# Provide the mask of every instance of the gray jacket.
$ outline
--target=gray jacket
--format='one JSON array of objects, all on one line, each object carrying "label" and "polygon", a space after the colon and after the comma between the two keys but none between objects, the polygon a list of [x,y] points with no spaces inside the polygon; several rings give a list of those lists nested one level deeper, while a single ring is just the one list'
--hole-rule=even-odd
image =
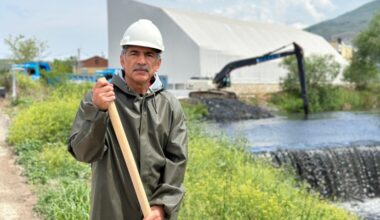
[{"label": "gray jacket", "polygon": [[[146,95],[141,96],[130,89],[121,76],[117,75],[112,80],[116,97],[115,103],[144,186],[150,205],[163,205],[167,219],[177,219],[179,206],[184,195],[183,183],[187,157],[187,131],[183,112],[179,102],[176,98],[163,89],[158,76]],[[121,150],[107,112],[99,111],[92,103],[92,95],[90,91],[81,103],[73,125],[68,147],[70,153],[79,161],[91,163],[92,171],[91,214],[91,219],[119,220],[123,219],[134,220],[142,219],[143,217]]]}]

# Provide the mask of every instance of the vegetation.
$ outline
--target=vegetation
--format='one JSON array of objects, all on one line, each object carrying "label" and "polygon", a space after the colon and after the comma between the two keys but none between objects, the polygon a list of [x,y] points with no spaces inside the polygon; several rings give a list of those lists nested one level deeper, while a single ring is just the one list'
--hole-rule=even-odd
[{"label": "vegetation", "polygon": [[[311,112],[316,112],[338,110],[342,108],[343,103],[339,96],[341,95],[340,90],[332,85],[334,79],[338,76],[340,67],[338,63],[333,58],[331,55],[319,56],[314,55],[306,58],[305,59],[306,85],[308,94],[309,106]],[[284,68],[288,70],[288,74],[286,78],[282,80],[281,86],[283,91],[279,94],[273,96],[272,101],[275,105],[280,106],[280,108],[288,112],[295,112],[302,111],[303,102],[300,98],[300,88],[299,75],[297,67],[297,62],[295,58],[290,57],[283,60],[282,64]]]},{"label": "vegetation", "polygon": [[15,37],[9,36],[10,37],[4,39],[4,43],[8,46],[12,53],[12,55],[11,59],[16,63],[21,63],[34,60],[41,57],[44,53],[47,48],[48,47],[46,42],[44,42],[40,41],[35,38],[27,38],[23,35],[19,35]]},{"label": "vegetation", "polygon": [[55,59],[51,63],[51,72],[42,71],[41,75],[44,82],[50,84],[50,85],[63,84],[68,82],[70,73],[73,73],[73,68],[76,62],[77,62],[75,57],[70,57],[68,58],[63,60]]},{"label": "vegetation", "polygon": [[356,88],[363,90],[375,86],[379,83],[380,77],[380,70],[378,65],[380,62],[380,13],[377,13],[373,18],[367,28],[362,32],[358,36],[355,40],[354,43],[357,50],[354,51],[352,61],[350,65],[345,72],[345,79],[350,82],[355,84]]},{"label": "vegetation", "polygon": [[[180,214],[180,219],[356,219],[356,217],[322,199],[314,193],[310,192],[305,184],[297,182],[291,172],[273,168],[268,162],[245,153],[243,141],[229,141],[225,138],[215,138],[206,136],[202,131],[202,125],[195,122],[201,115],[208,113],[201,105],[192,106],[188,103],[183,103],[190,131],[189,148],[189,161],[185,181],[187,191]],[[89,209],[90,170],[89,165],[75,161],[67,151],[66,140],[76,111],[85,91],[89,89],[89,85],[75,85],[65,84],[59,86],[43,100],[35,101],[29,106],[24,108],[14,117],[9,133],[9,140],[13,145],[18,156],[18,160],[25,168],[25,174],[30,182],[37,187],[38,199],[36,210],[46,219],[88,219]],[[31,131],[27,136],[24,131]]]},{"label": "vegetation", "polygon": [[307,186],[294,180],[294,176],[287,171],[273,168],[269,162],[246,153],[240,141],[232,142],[222,138],[214,139],[199,133],[199,129],[191,130],[189,149],[189,162],[185,182],[187,191],[180,214],[180,219],[303,219],[355,219],[355,217],[333,206],[329,202],[321,200],[318,195],[308,192]]},{"label": "vegetation", "polygon": [[[375,2],[369,3],[360,9],[360,13],[367,11],[375,14],[369,24],[357,37],[354,41],[354,45],[356,49],[353,53],[353,57],[349,66],[344,70],[343,74],[344,86],[333,84],[331,82],[336,76],[339,70],[338,65],[333,61],[332,57],[320,57],[314,56],[305,58],[305,66],[309,103],[311,112],[346,110],[368,110],[379,109],[380,99],[379,94],[380,88],[379,84],[380,80],[380,70],[379,66],[380,60],[380,12],[374,13],[377,9],[380,2]],[[276,107],[286,112],[298,112],[302,110],[302,101],[300,97],[298,78],[296,69],[295,60],[287,58],[283,62],[283,66],[288,70],[289,74],[283,81],[281,85],[284,92],[273,95],[271,101]],[[370,5],[372,9],[368,10]]]},{"label": "vegetation", "polygon": [[[53,91],[48,97],[43,100],[35,101],[29,106],[24,106],[13,120],[9,132],[8,141],[14,145],[15,150],[18,155],[18,162],[24,166],[25,170],[25,174],[28,178],[29,182],[37,186],[38,202],[36,209],[46,219],[89,219],[89,188],[90,170],[88,165],[77,162],[73,158],[67,151],[66,143],[67,139],[75,113],[79,105],[79,101],[90,87],[90,84],[72,85],[68,85],[62,84]],[[28,135],[25,135],[25,131],[28,131]]]}]

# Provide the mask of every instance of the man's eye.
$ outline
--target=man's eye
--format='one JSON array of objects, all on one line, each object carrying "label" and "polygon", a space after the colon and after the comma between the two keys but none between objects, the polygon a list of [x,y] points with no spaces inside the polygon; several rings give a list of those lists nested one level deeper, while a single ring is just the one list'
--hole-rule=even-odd
[{"label": "man's eye", "polygon": [[149,53],[148,52],[147,57],[153,58],[154,56],[154,54],[153,53]]}]

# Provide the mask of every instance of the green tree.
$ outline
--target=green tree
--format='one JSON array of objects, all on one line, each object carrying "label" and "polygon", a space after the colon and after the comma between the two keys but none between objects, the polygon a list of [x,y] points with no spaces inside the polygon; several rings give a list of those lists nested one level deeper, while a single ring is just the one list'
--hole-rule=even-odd
[{"label": "green tree", "polygon": [[354,84],[359,89],[366,89],[373,85],[379,83],[380,71],[379,72],[380,56],[380,11],[372,19],[367,28],[363,31],[356,37],[354,41],[354,46],[358,49],[354,51],[352,61],[349,67],[345,70],[344,75],[344,79]]},{"label": "green tree", "polygon": [[[337,77],[340,71],[340,65],[335,60],[332,55],[326,55],[322,56],[318,55],[313,55],[305,58],[305,64],[306,84],[308,93],[309,107],[311,112],[316,112],[330,110],[336,110],[341,108],[341,103],[337,102],[335,89],[332,85],[332,83]],[[288,58],[284,59],[281,65],[288,70],[288,74],[283,80],[282,78],[281,86],[284,93],[281,95],[274,96],[272,101],[280,106],[285,110],[289,112],[296,112],[302,110],[302,101],[300,98],[300,88],[298,68],[296,59],[293,56]]]},{"label": "green tree", "polygon": [[44,71],[43,70],[42,75],[43,79],[44,79],[51,84],[61,83],[65,83],[68,79],[69,73],[70,75],[73,71],[73,67],[76,62],[76,58],[74,57],[69,57],[69,58],[62,60],[56,59],[55,58],[51,64],[51,72],[48,73]]},{"label": "green tree", "polygon": [[[316,88],[324,87],[328,85],[332,84],[333,80],[338,76],[340,69],[339,63],[337,63],[332,55],[312,55],[305,58],[304,65],[305,65],[306,83],[307,88],[312,90]],[[288,70],[288,74],[282,81],[281,86],[283,90],[288,92],[299,93],[300,88],[299,79],[299,75],[297,63],[296,59],[293,56],[288,58],[284,59],[281,66]]]},{"label": "green tree", "polygon": [[55,58],[51,64],[51,66],[52,70],[57,72],[60,73],[72,73],[73,71],[73,66],[74,66],[76,62],[76,58],[74,57],[69,57],[69,58],[62,60],[56,59]]},{"label": "green tree", "polygon": [[9,47],[12,53],[11,58],[16,63],[22,63],[27,61],[31,61],[40,58],[48,47],[46,42],[44,42],[40,41],[35,38],[27,38],[23,35],[19,35],[15,37],[9,36],[10,37],[4,39],[5,44]]}]

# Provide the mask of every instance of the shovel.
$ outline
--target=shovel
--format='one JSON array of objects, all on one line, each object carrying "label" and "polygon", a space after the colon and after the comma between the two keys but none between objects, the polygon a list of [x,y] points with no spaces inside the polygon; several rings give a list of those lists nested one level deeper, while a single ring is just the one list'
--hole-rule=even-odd
[{"label": "shovel", "polygon": [[[112,125],[116,134],[117,139],[119,144],[126,164],[138,199],[142,211],[145,218],[151,215],[151,211],[145,191],[138,171],[133,155],[122,125],[116,106],[114,102],[112,102],[109,107],[108,110]],[[98,80],[107,81],[104,77],[98,79]]]}]

